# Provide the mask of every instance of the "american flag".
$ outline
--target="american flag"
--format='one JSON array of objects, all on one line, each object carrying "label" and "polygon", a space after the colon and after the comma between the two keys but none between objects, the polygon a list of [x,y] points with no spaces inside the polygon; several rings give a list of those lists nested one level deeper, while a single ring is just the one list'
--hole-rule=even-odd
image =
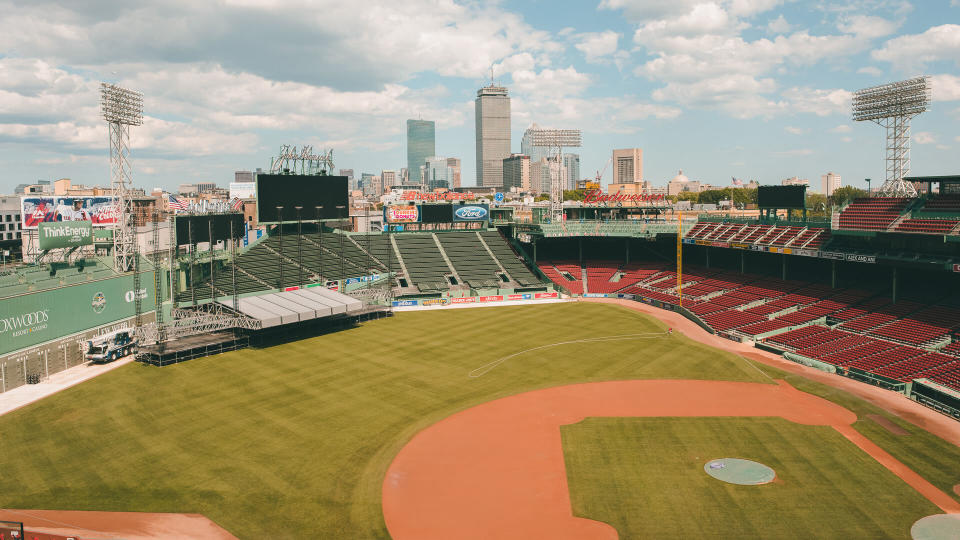
[{"label": "american flag", "polygon": [[234,198],[232,202],[232,209],[235,211],[240,210],[243,208],[244,204],[243,200],[239,198]]},{"label": "american flag", "polygon": [[170,209],[177,210],[186,210],[188,207],[187,203],[178,199],[171,194],[169,197],[169,205]]}]

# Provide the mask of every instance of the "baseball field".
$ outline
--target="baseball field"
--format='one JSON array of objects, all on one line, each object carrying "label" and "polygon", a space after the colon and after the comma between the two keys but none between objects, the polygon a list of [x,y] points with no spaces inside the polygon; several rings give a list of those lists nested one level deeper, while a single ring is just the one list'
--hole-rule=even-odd
[{"label": "baseball field", "polygon": [[[400,466],[431,467],[430,462],[400,459],[436,427],[452,420],[475,430],[494,451],[511,448],[494,437],[510,431],[498,423],[470,424],[471,412],[494,406],[511,416],[511,403],[546,403],[536,391],[608,381],[648,381],[652,386],[597,388],[599,397],[620,395],[642,408],[639,414],[576,413],[547,433],[557,441],[562,491],[549,493],[577,517],[606,523],[621,537],[762,537],[909,538],[912,522],[960,503],[954,487],[960,484],[960,448],[847,393],[694,341],[652,317],[617,306],[579,303],[402,313],[352,329],[264,349],[247,349],[163,368],[132,364],[0,417],[0,504],[1,508],[199,513],[241,538],[384,538],[443,517],[424,511],[385,519],[384,496],[405,494],[404,476],[391,474]],[[788,412],[755,415],[751,412],[659,414],[656,403],[703,400],[712,395],[701,387],[722,395],[756,392],[758,404],[791,400],[849,414],[849,432],[831,427],[848,421],[790,421]],[[726,485],[703,473],[708,460],[735,456],[764,463],[778,473],[773,483],[757,486]],[[863,449],[873,444],[946,498],[932,499]],[[487,486],[468,486],[469,497],[501,497]],[[433,457],[437,468],[454,465],[456,449]],[[433,486],[442,493],[460,480],[448,475]],[[684,380],[729,382],[688,384]],[[404,521],[395,530],[390,519]]]}]

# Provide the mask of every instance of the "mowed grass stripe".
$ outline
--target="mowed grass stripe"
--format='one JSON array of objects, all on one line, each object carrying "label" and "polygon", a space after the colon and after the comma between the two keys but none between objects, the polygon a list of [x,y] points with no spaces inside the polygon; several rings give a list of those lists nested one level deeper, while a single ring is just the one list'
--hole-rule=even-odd
[{"label": "mowed grass stripe", "polygon": [[405,313],[353,329],[271,348],[242,350],[163,368],[132,364],[0,418],[0,507],[203,513],[241,538],[386,538],[380,505],[381,481],[392,458],[417,431],[457,411],[507,395],[564,384],[615,379],[650,378],[719,379],[766,383],[770,381],[740,358],[691,341],[678,334],[662,339],[565,345],[522,354],[475,380],[466,373],[498,358],[545,344],[602,336],[664,331],[663,323],[622,307],[582,303]]},{"label": "mowed grass stripe", "polygon": [[[663,537],[768,538],[909,538],[909,528],[915,520],[940,510],[830,427],[797,425],[779,418],[592,418],[561,429],[574,514],[610,523],[624,538]],[[716,480],[703,472],[704,463],[720,457],[736,457],[758,461],[775,469],[778,478],[772,483],[760,486],[737,486]]]}]

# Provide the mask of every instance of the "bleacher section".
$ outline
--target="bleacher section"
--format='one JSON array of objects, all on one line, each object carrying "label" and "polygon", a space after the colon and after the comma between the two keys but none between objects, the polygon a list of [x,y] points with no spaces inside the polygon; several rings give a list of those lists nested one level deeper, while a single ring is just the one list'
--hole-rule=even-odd
[{"label": "bleacher section", "polygon": [[[835,290],[825,286],[725,272],[691,266],[684,268],[683,306],[714,330],[765,342],[778,348],[848,369],[860,370],[903,382],[922,376],[960,391],[960,308],[946,305],[933,305],[907,300],[891,303],[890,298],[859,290]],[[622,293],[676,305],[676,274],[668,263],[634,263],[626,266],[616,261],[590,261],[584,263],[589,292]],[[539,264],[550,278],[575,294],[579,294],[580,265],[572,261]],[[690,234],[722,233],[723,229],[712,224],[702,224]],[[566,272],[576,278],[572,282],[560,273]]]},{"label": "bleacher section", "polygon": [[482,238],[484,242],[506,271],[509,277],[521,287],[535,286],[540,284],[540,280],[533,274],[520,257],[498,231],[485,230],[476,233]]},{"label": "bleacher section", "polygon": [[880,230],[885,232],[892,223],[898,219],[908,205],[913,201],[909,198],[875,197],[869,198],[857,198],[839,214],[839,228],[846,229]]},{"label": "bleacher section", "polygon": [[506,283],[497,275],[502,272],[496,261],[490,256],[480,238],[475,234],[456,233],[438,233],[437,237],[452,264],[463,282],[473,288],[496,288],[502,283]]},{"label": "bleacher section", "polygon": [[[229,296],[233,289],[233,274],[236,269],[237,294],[277,289],[299,285],[302,275],[303,285],[392,272],[407,280],[407,293],[433,293],[455,289],[521,288],[542,285],[541,281],[526,266],[498,231],[459,231],[455,232],[353,235],[328,230],[321,232],[304,227],[299,242],[295,229],[286,227],[282,239],[275,228],[271,234],[238,255],[235,268],[226,259],[215,264],[213,285],[216,296]],[[210,279],[203,279],[196,284],[192,293],[199,302],[211,297]],[[177,302],[192,301],[191,291],[187,289],[176,293]],[[206,275],[209,271],[209,258],[200,269]],[[458,276],[462,283],[449,281],[447,276]],[[449,259],[455,271],[451,271],[444,256]],[[442,249],[436,245],[435,237],[441,242]],[[410,275],[401,276],[403,267]],[[396,250],[391,242],[391,237],[396,241]]]},{"label": "bleacher section", "polygon": [[405,235],[395,235],[396,244],[406,266],[408,277],[415,286],[422,291],[440,291],[449,289],[452,283],[446,278],[452,273],[431,234],[407,234]]},{"label": "bleacher section", "polygon": [[697,222],[684,237],[688,239],[701,240],[713,242],[723,242],[780,247],[788,247],[800,249],[817,249],[830,238],[830,230],[822,227],[782,226],[775,226],[756,224]]}]

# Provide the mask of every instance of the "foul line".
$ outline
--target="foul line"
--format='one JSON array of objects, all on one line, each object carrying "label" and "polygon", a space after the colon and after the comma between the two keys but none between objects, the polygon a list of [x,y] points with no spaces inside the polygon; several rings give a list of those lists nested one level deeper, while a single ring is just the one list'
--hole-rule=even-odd
[{"label": "foul line", "polygon": [[667,336],[671,333],[665,330],[664,332],[646,333],[605,336],[553,343],[528,349],[500,358],[473,370],[468,373],[468,378],[477,378],[482,376],[514,357],[538,350],[569,344],[596,342],[649,339],[654,339]]}]

